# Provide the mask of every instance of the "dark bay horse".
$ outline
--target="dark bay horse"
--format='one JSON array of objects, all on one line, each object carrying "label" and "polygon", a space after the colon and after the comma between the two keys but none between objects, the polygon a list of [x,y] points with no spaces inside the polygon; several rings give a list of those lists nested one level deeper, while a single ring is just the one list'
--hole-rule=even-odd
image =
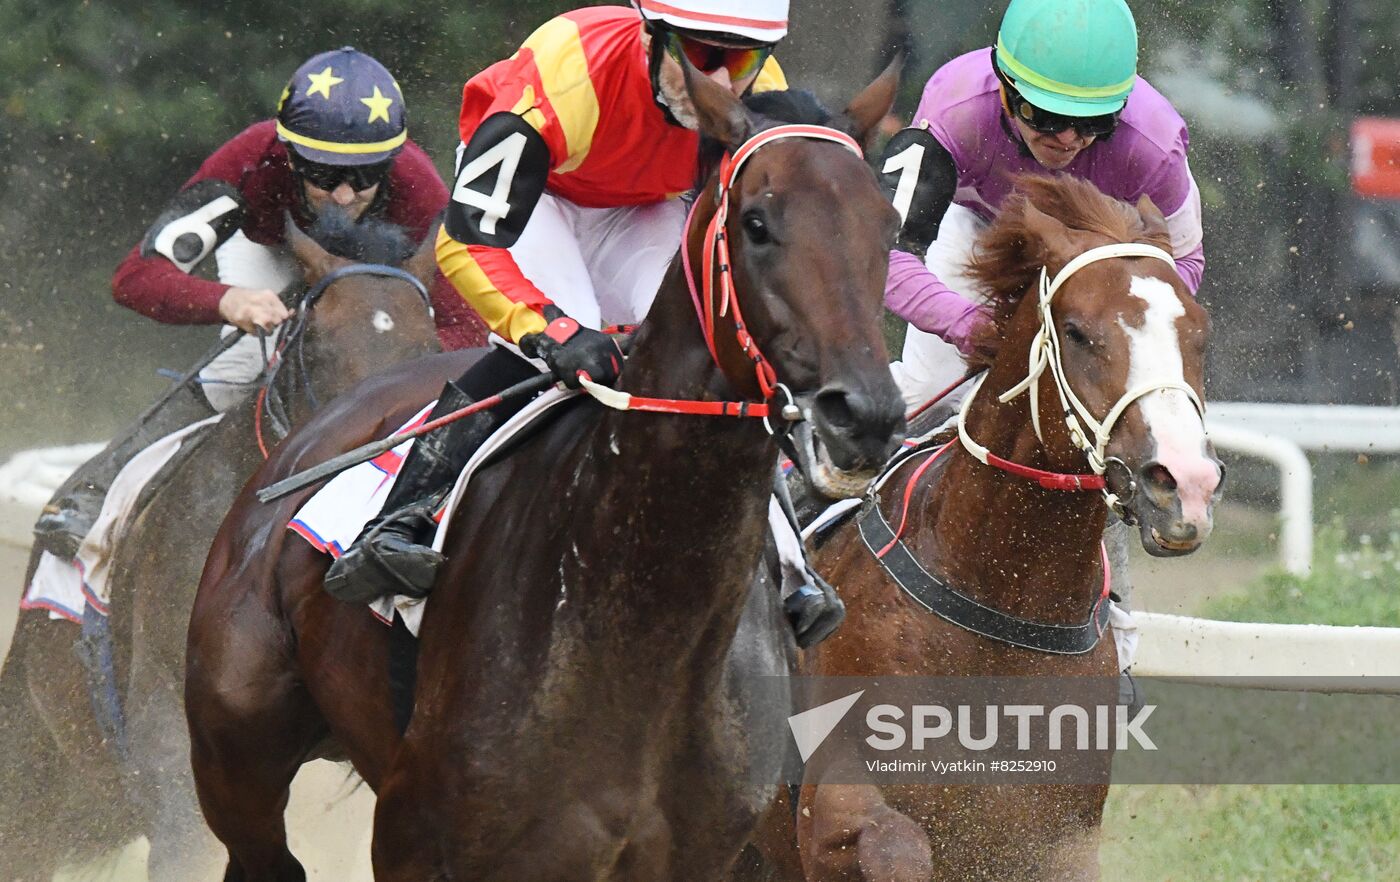
[{"label": "dark bay horse", "polygon": [[[188,768],[188,740],[182,712],[185,628],[205,555],[220,520],[246,479],[263,460],[256,432],[260,427],[267,447],[277,441],[265,412],[260,421],[252,399],[188,441],[117,543],[111,567],[112,623],[117,687],[125,713],[127,757],[118,761],[95,720],[85,671],[73,649],[80,627],[65,621],[50,621],[43,611],[23,612],[0,681],[0,778],[12,789],[0,810],[0,867],[25,867],[28,878],[47,880],[54,867],[86,860],[145,834],[151,840],[150,879],[200,879],[221,861],[220,849],[201,820]],[[371,272],[333,255],[293,226],[287,233],[310,290],[330,280],[313,307],[302,304],[300,343],[287,349],[271,393],[283,403],[278,413],[293,425],[305,420],[318,400],[324,402],[387,365],[435,351],[438,343],[424,299],[406,280]],[[366,224],[326,230],[328,244],[371,261],[397,263],[409,245],[398,230]],[[432,286],[436,269],[431,236],[403,268],[424,285]],[[461,371],[466,353],[428,362],[425,370]]]},{"label": "dark bay horse", "polygon": [[[918,457],[892,476],[879,506],[889,525],[908,515],[901,540],[923,567],[988,608],[1033,622],[1080,626],[1095,608],[1104,582],[1099,548],[1108,508],[1101,493],[1057,491],[979,460],[974,447],[1046,473],[1086,473],[1086,459],[1107,464],[1107,488],[1138,523],[1146,551],[1161,556],[1190,553],[1208,536],[1222,472],[1206,438],[1199,409],[1208,321],[1163,253],[1101,249],[1116,242],[1170,247],[1163,215],[1145,198],[1136,208],[1106,197],[1085,181],[1028,177],[975,249],[971,272],[991,299],[996,320],[982,339],[987,376],[965,412],[966,445],[953,444],[935,481],[917,475]],[[817,753],[807,768],[797,811],[775,806],[757,840],[790,880],[895,882],[1097,879],[1097,836],[1108,785],[1105,761],[1102,786],[881,786],[823,782],[830,768]],[[814,558],[821,573],[840,588],[848,610],[844,626],[833,638],[804,654],[801,673],[826,676],[1023,677],[1080,676],[1098,678],[1110,705],[1115,703],[1118,663],[1110,632],[1079,654],[1059,654],[1007,644],[953,624],[915,603],[880,566],[854,523],[845,525]],[[1018,395],[1034,345],[1048,359]],[[1066,407],[1081,427],[1083,444],[1071,440]],[[1042,323],[1042,303],[1054,321]]]},{"label": "dark bay horse", "polygon": [[[734,860],[777,782],[777,767],[751,785],[746,734],[725,695],[723,666],[761,554],[777,446],[754,418],[621,413],[587,400],[475,475],[445,536],[448,558],[422,623],[415,711],[403,737],[394,726],[386,674],[389,629],[321,591],[326,559],[284,528],[305,495],[260,508],[253,490],[382,432],[420,407],[440,386],[405,368],[398,387],[368,389],[353,406],[331,408],[294,435],[250,482],[215,539],[191,620],[186,696],[196,780],[205,816],[230,853],[226,880],[302,880],[306,874],[287,848],[283,817],[288,785],[299,766],[315,756],[346,756],[378,794],[373,851],[377,880],[647,881],[717,880]],[[762,399],[754,353],[810,414],[831,468],[866,479],[899,438],[903,408],[889,375],[878,319],[888,248],[898,220],[852,141],[825,127],[773,127],[715,84],[689,76],[703,133],[748,158],[723,198],[733,293],[692,299],[686,277],[722,272],[706,229],[719,207],[715,177],[702,189],[681,250],[635,340],[619,387],[635,396],[710,402]],[[862,138],[888,110],[897,79],[890,71],[829,124]]]}]

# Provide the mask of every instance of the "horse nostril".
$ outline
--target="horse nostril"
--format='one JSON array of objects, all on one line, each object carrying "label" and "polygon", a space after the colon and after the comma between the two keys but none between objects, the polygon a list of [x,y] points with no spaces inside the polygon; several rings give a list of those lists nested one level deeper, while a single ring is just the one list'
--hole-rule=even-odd
[{"label": "horse nostril", "polygon": [[1168,468],[1159,463],[1150,463],[1143,470],[1144,482],[1152,488],[1169,492],[1175,491],[1178,483]]},{"label": "horse nostril", "polygon": [[815,406],[822,419],[834,428],[845,430],[853,429],[857,423],[857,415],[852,406],[851,395],[838,389],[820,391],[815,398]]}]

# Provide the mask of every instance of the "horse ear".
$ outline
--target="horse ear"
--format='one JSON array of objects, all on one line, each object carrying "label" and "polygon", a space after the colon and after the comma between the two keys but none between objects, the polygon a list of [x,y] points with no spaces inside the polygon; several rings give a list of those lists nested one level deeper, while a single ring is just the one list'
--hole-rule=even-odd
[{"label": "horse ear", "polygon": [[1022,215],[1025,229],[1029,235],[1041,245],[1043,257],[1042,262],[1048,265],[1053,262],[1064,263],[1078,250],[1069,233],[1069,229],[1060,221],[1037,208],[1028,198],[1023,204]]},{"label": "horse ear", "polygon": [[731,91],[699,73],[682,52],[680,62],[684,76],[686,89],[693,103],[701,132],[733,150],[747,141],[754,128],[753,120],[746,107]]},{"label": "horse ear", "polygon": [[1144,226],[1145,238],[1160,241],[1170,242],[1170,234],[1165,217],[1148,195],[1143,194],[1135,204]]},{"label": "horse ear", "polygon": [[882,120],[889,114],[895,100],[904,59],[902,53],[898,53],[882,73],[854,98],[837,119],[837,127],[849,132],[864,146],[868,146],[869,136],[874,133]]},{"label": "horse ear", "polygon": [[284,212],[284,236],[289,246],[302,266],[305,282],[309,285],[313,285],[333,268],[339,259],[325,250],[313,239],[299,228],[289,212]]},{"label": "horse ear", "polygon": [[441,227],[441,220],[431,226],[427,235],[415,253],[404,263],[404,269],[418,279],[430,290],[433,286],[437,271],[436,250],[436,243]]}]

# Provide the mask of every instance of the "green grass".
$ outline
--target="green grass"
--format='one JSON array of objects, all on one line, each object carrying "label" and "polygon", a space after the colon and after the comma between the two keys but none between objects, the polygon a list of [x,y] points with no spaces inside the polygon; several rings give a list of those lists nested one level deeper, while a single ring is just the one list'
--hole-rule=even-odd
[{"label": "green grass", "polygon": [[1113,788],[1106,809],[1101,857],[1104,879],[1131,882],[1202,882],[1221,879],[1230,882],[1375,882],[1400,878],[1400,787],[1372,786],[1226,786],[1198,787],[1136,785]]},{"label": "green grass", "polygon": [[[1106,809],[1101,857],[1104,879],[1132,882],[1322,882],[1368,882],[1400,879],[1400,786],[1220,786],[1133,785],[1113,787]],[[1379,508],[1378,498],[1393,506],[1400,494],[1394,485],[1400,471],[1388,468],[1367,481],[1350,477],[1332,486],[1328,502],[1319,501],[1320,510],[1364,499],[1355,514],[1344,522],[1338,514],[1316,534],[1313,575],[1303,580],[1278,572],[1268,573],[1239,594],[1210,600],[1198,614],[1226,620],[1400,627],[1400,510]]]},{"label": "green grass", "polygon": [[1247,621],[1400,627],[1400,510],[1391,509],[1385,522],[1375,521],[1382,533],[1362,532],[1350,535],[1339,517],[1316,532],[1313,573],[1305,580],[1277,571],[1266,574],[1241,595],[1217,598],[1205,604],[1201,616],[1232,621]]}]

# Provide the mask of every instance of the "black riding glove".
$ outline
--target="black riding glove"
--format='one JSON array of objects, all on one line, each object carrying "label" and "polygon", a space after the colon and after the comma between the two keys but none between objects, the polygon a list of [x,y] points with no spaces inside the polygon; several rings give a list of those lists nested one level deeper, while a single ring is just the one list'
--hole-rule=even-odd
[{"label": "black riding glove", "polygon": [[551,320],[545,331],[522,336],[519,342],[520,349],[527,355],[540,358],[546,362],[557,379],[570,388],[579,389],[578,374],[586,374],[591,381],[604,385],[610,385],[617,379],[623,364],[622,352],[612,337],[604,333],[581,325],[554,307],[545,307],[545,317]]}]

